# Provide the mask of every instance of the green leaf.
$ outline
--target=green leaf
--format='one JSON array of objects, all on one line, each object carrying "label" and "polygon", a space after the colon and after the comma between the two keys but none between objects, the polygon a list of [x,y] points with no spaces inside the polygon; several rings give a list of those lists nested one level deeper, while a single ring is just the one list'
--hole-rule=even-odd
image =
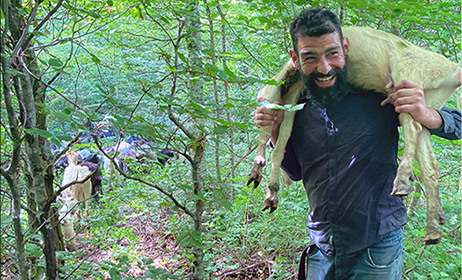
[{"label": "green leaf", "polygon": [[142,261],[143,265],[148,265],[152,263],[153,263],[153,259],[151,258],[143,258]]},{"label": "green leaf", "polygon": [[5,71],[11,75],[15,76],[17,75],[21,75],[25,76],[25,74],[19,71],[10,69],[8,69]]},{"label": "green leaf", "polygon": [[197,117],[202,117],[207,118],[209,113],[211,113],[211,110],[205,107],[201,104],[197,103],[191,103],[185,106],[187,108],[192,108],[193,110],[189,112]]},{"label": "green leaf", "polygon": [[50,58],[52,59],[49,59],[48,64],[49,65],[53,67],[55,67],[59,68],[63,66],[63,62],[58,59],[54,58]]},{"label": "green leaf", "polygon": [[26,132],[29,134],[34,135],[38,135],[44,138],[50,138],[54,135],[49,132],[41,129],[35,128],[29,128],[31,129],[26,129]]},{"label": "green leaf", "polygon": [[212,195],[214,199],[214,200],[218,201],[219,200],[223,197],[223,193],[222,190],[218,189],[214,191]]},{"label": "green leaf", "polygon": [[231,210],[232,208],[232,203],[230,201],[223,199],[219,201],[219,204],[226,208],[226,209]]},{"label": "green leaf", "polygon": [[92,54],[89,55],[91,55],[91,59],[94,63],[99,64],[101,61],[96,55]]},{"label": "green leaf", "polygon": [[205,197],[204,199],[203,193],[199,192],[198,194],[192,196],[191,199],[194,200],[201,200],[205,202]]},{"label": "green leaf", "polygon": [[49,141],[56,145],[58,147],[59,147],[63,144],[55,137],[51,137],[53,138],[49,139]]},{"label": "green leaf", "polygon": [[163,207],[168,207],[172,205],[174,203],[170,202],[160,202],[159,205]]},{"label": "green leaf", "polygon": [[267,79],[260,81],[264,84],[278,86],[284,83],[284,81],[277,82],[276,80],[272,79]]},{"label": "green leaf", "polygon": [[236,76],[225,64],[223,71],[224,69],[225,74],[230,78],[233,80],[237,77]]},{"label": "green leaf", "polygon": [[74,139],[71,136],[64,134],[60,135],[58,135],[55,137],[62,141],[71,141]]},{"label": "green leaf", "polygon": [[155,139],[160,138],[160,137],[151,124],[147,123],[132,123],[134,124],[127,125],[125,129],[125,131],[129,134],[134,134],[151,138],[151,139]]},{"label": "green leaf", "polygon": [[193,230],[191,233],[191,244],[194,246],[198,247],[202,247],[202,243],[201,232],[196,230]]},{"label": "green leaf", "polygon": [[0,222],[2,230],[7,224],[8,224],[12,222],[12,215],[1,215],[1,220]]},{"label": "green leaf", "polygon": [[214,133],[218,135],[222,135],[227,133],[228,131],[228,127],[226,126],[217,126],[219,127],[214,128]]},{"label": "green leaf", "polygon": [[441,277],[440,276],[439,272],[436,271],[432,271],[430,275],[432,280],[437,280]]},{"label": "green leaf", "polygon": [[122,255],[119,259],[119,264],[124,264],[128,265],[130,261],[128,256],[124,254],[125,255]]},{"label": "green leaf", "polygon": [[138,121],[143,123],[147,121],[141,116],[135,116],[134,119]]},{"label": "green leaf", "polygon": [[170,71],[174,72],[178,71],[176,70],[178,69],[172,66],[166,65],[166,69]]},{"label": "green leaf", "polygon": [[174,279],[178,278],[178,276],[171,274],[170,274],[165,270],[160,268],[152,267],[153,266],[149,267],[148,271],[146,271],[146,276],[152,279],[163,279],[167,278]]},{"label": "green leaf", "polygon": [[52,115],[59,119],[64,120],[68,120],[68,121],[72,120],[72,119],[69,114],[67,114],[63,112],[58,111],[54,111],[53,113],[52,111]]},{"label": "green leaf", "polygon": [[111,268],[110,268],[108,272],[109,272],[109,276],[110,275],[112,280],[120,280],[121,278],[121,277],[118,271],[113,267]]},{"label": "green leaf", "polygon": [[42,254],[43,253],[41,247],[40,247],[33,243],[27,243],[25,247],[25,252],[28,254],[32,255],[36,257],[40,257]]}]

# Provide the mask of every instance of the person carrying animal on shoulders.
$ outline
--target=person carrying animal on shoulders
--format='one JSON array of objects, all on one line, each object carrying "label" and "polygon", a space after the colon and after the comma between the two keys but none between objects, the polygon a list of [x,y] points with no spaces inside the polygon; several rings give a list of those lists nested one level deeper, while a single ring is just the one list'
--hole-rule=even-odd
[{"label": "person carrying animal on shoulders", "polygon": [[[369,279],[380,280],[401,279],[403,264],[403,228],[406,223],[406,210],[401,196],[390,196],[397,170],[397,165],[399,113],[410,113],[415,120],[430,130],[432,134],[449,139],[461,139],[460,111],[447,108],[436,110],[426,106],[422,87],[408,80],[403,80],[393,86],[392,104],[381,105],[386,95],[354,88],[346,80],[349,40],[343,36],[337,15],[324,7],[305,9],[291,24],[290,29],[293,45],[290,55],[294,66],[301,74],[307,89],[298,102],[307,104],[295,116],[292,132],[286,147],[282,168],[293,181],[303,180],[309,203],[308,227],[311,241],[306,253],[307,271],[304,278],[309,280],[324,279]],[[272,126],[270,142],[275,143],[278,138],[280,124],[284,118],[283,110],[272,110],[261,106],[255,112],[254,123],[259,126]]]}]

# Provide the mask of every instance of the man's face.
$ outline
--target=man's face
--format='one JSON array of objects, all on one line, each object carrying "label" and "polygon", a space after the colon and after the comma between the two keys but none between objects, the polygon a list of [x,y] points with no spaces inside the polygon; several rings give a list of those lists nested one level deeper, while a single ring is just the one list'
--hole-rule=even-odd
[{"label": "man's face", "polygon": [[348,39],[345,38],[343,42],[340,41],[339,34],[335,32],[326,34],[319,37],[303,37],[298,40],[298,57],[292,49],[291,55],[294,65],[300,69],[306,86],[310,92],[311,99],[315,105],[324,107],[328,104],[332,104],[342,99],[346,92],[346,69],[345,52],[348,48]]}]

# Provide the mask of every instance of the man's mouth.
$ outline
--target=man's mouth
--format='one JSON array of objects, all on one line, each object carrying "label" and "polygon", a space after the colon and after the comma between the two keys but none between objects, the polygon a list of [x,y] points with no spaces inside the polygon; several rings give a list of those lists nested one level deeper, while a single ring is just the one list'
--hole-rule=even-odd
[{"label": "man's mouth", "polygon": [[332,76],[320,77],[316,78],[317,81],[323,83],[327,83],[331,81],[335,76],[334,75],[330,75]]}]

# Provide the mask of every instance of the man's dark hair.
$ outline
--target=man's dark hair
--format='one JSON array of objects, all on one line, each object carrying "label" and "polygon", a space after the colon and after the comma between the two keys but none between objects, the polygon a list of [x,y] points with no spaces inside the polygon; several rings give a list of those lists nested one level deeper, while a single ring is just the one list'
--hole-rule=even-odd
[{"label": "man's dark hair", "polygon": [[338,32],[340,37],[341,43],[343,40],[343,36],[340,25],[340,21],[335,13],[331,11],[324,7],[317,7],[303,10],[298,16],[291,24],[290,29],[290,33],[292,40],[293,48],[298,56],[298,46],[297,46],[299,38],[304,37],[319,37],[323,35],[335,32]]}]

